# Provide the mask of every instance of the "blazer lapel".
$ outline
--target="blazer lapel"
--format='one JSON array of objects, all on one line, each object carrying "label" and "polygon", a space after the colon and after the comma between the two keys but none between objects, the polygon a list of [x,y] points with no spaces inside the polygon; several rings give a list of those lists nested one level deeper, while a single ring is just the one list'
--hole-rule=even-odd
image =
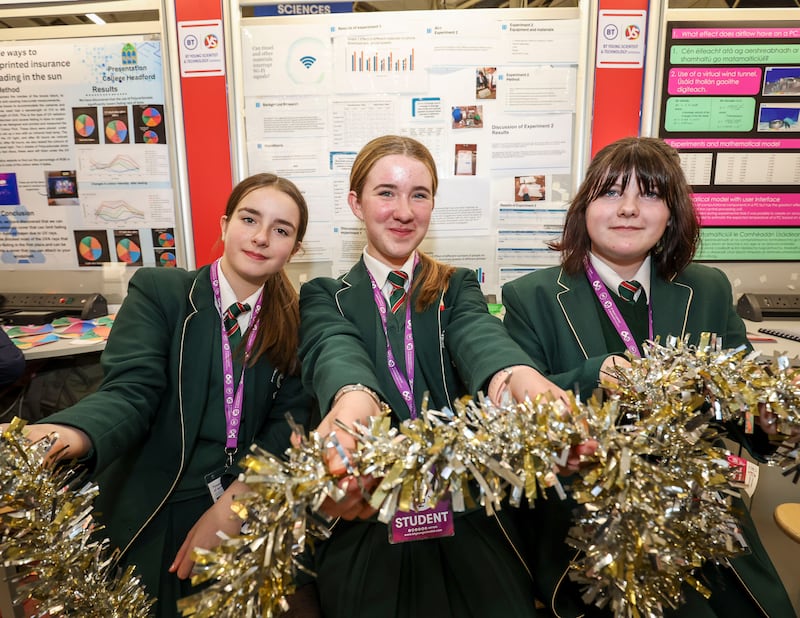
[{"label": "blazer lapel", "polygon": [[359,330],[366,349],[371,353],[377,348],[379,335],[384,357],[385,355],[385,341],[377,319],[375,305],[373,298],[372,285],[362,257],[342,278],[342,288],[334,295],[338,308],[342,315],[348,318]]},{"label": "blazer lapel", "polygon": [[197,384],[207,384],[212,370],[218,366],[221,372],[221,364],[214,361],[221,356],[221,335],[219,314],[214,303],[210,279],[209,270],[206,266],[199,271],[189,294],[189,312],[185,319],[180,354],[181,359],[180,410],[187,445],[195,442],[200,422],[186,422],[187,417],[201,413],[207,407],[208,388],[197,388]]},{"label": "blazer lapel", "polygon": [[685,284],[672,281],[666,281],[653,272],[651,276],[651,305],[653,312],[653,323],[654,335],[660,335],[662,339],[661,344],[665,344],[664,337],[670,335],[682,338],[686,333],[689,311],[694,293],[693,289]]},{"label": "blazer lapel", "polygon": [[569,327],[585,358],[602,355],[607,351],[602,329],[598,328],[597,311],[594,292],[585,275],[581,274],[574,276],[569,275],[561,269],[557,282],[560,290],[556,295],[559,304]]},{"label": "blazer lapel", "polygon": [[[449,405],[447,394],[447,377],[445,372],[450,363],[443,362],[441,345],[443,334],[450,312],[441,308],[438,299],[421,313],[412,312],[412,322],[417,370],[424,378],[433,401],[442,401]],[[416,292],[410,300],[415,306],[418,294]]]}]

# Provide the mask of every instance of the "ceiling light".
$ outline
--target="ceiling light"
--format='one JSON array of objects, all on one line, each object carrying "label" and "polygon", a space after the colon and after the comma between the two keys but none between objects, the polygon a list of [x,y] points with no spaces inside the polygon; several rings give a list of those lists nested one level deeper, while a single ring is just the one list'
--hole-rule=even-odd
[{"label": "ceiling light", "polygon": [[85,16],[93,22],[98,25],[105,25],[106,21],[104,20],[96,14],[94,13],[87,13]]}]

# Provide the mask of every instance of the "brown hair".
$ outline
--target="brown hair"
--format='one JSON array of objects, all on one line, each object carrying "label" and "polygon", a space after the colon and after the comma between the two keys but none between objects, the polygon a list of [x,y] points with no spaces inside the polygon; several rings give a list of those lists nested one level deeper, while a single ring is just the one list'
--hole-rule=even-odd
[{"label": "brown hair", "polygon": [[[257,320],[263,326],[258,329],[253,352],[248,362],[249,367],[253,365],[264,355],[278,369],[285,375],[296,374],[299,370],[297,351],[299,343],[298,333],[300,324],[298,294],[285,272],[282,268],[278,273],[268,278],[264,285],[262,307]],[[234,187],[228,199],[224,215],[230,219],[243,199],[254,190],[265,188],[273,188],[285,194],[295,202],[299,211],[299,224],[296,231],[296,247],[302,242],[308,225],[308,208],[304,197],[296,185],[289,180],[270,173],[259,173],[244,179]],[[237,351],[242,350],[247,337],[243,336]],[[262,324],[268,320],[269,324]]]},{"label": "brown hair", "polygon": [[700,222],[692,201],[691,188],[685,178],[677,151],[660,139],[648,137],[626,137],[607,145],[596,154],[588,168],[586,175],[569,207],[561,240],[549,244],[551,248],[561,251],[561,259],[564,270],[571,274],[583,273],[584,262],[592,246],[586,224],[586,210],[593,201],[610,190],[618,182],[624,192],[634,172],[640,192],[653,192],[661,196],[669,210],[670,217],[663,235],[650,251],[657,274],[665,279],[671,279],[684,270],[694,257],[699,242]]},{"label": "brown hair", "polygon": [[[367,143],[357,155],[350,172],[350,189],[360,198],[370,171],[379,160],[389,155],[403,155],[417,160],[424,164],[430,173],[432,185],[431,190],[434,197],[438,187],[438,176],[435,161],[427,147],[412,138],[394,135],[384,135],[376,138]],[[419,291],[416,303],[416,311],[422,311],[437,300],[442,290],[446,290],[455,267],[437,261],[418,250],[421,268],[412,285],[412,295],[418,287]]]}]

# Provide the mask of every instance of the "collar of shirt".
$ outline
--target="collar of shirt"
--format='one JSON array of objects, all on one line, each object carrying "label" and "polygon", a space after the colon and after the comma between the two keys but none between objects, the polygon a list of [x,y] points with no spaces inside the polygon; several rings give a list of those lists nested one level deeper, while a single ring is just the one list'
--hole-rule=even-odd
[{"label": "collar of shirt", "polygon": [[[623,280],[612,268],[601,259],[590,252],[589,254],[590,262],[597,272],[599,276],[608,289],[616,293],[620,284]],[[651,257],[648,255],[640,266],[636,274],[631,279],[639,282],[642,286],[633,299],[637,301],[640,293],[644,292],[647,299],[651,298],[650,291]]]},{"label": "collar of shirt", "polygon": [[381,290],[385,298],[388,299],[392,289],[391,284],[387,281],[387,277],[390,271],[395,270],[401,270],[410,276],[404,285],[407,292],[411,282],[411,278],[416,252],[411,254],[404,264],[400,269],[387,265],[370,255],[365,248],[363,251],[363,258],[366,266],[377,284],[381,285]]},{"label": "collar of shirt", "polygon": [[[221,267],[219,267],[218,272],[220,287],[220,298],[221,306],[220,311],[223,312],[235,302],[238,300]],[[247,311],[237,316],[237,321],[243,334],[249,325],[251,317],[251,311]],[[240,301],[250,305],[252,311],[254,307],[263,286],[245,299]]]}]

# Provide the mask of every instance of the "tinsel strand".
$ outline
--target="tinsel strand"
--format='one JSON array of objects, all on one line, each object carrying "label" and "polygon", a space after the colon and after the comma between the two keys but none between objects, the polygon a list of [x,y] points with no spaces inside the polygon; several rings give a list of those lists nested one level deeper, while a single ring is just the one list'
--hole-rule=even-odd
[{"label": "tinsel strand", "polygon": [[15,568],[16,573],[11,580],[16,590],[15,604],[20,604],[27,600],[35,609],[34,617],[78,616],[82,618],[145,618],[154,601],[146,595],[131,567],[119,574],[114,569],[115,555],[110,552],[108,539],[97,539],[98,528],[92,516],[93,502],[98,493],[98,485],[86,481],[78,466],[48,466],[44,460],[53,443],[52,438],[32,443],[22,437],[23,420],[13,419],[0,438],[0,556],[3,566]]}]

